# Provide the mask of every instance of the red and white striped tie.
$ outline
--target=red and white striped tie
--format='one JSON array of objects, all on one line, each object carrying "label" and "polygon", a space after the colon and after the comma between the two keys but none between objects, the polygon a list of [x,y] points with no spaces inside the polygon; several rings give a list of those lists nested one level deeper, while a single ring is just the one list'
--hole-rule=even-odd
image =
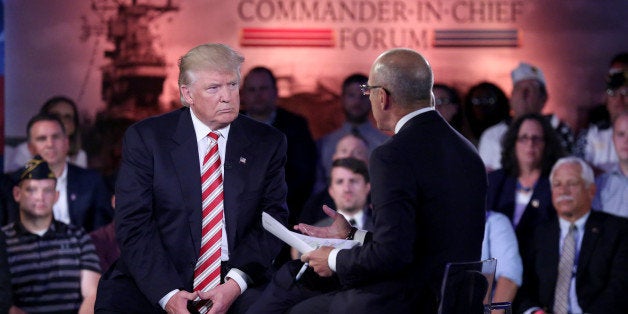
[{"label": "red and white striped tie", "polygon": [[[209,148],[204,158],[201,173],[202,195],[202,237],[200,253],[195,269],[194,276],[194,290],[207,291],[217,286],[220,282],[221,250],[222,225],[223,215],[223,182],[222,178],[220,156],[218,150],[218,144],[217,140],[220,135],[216,132],[212,132],[208,134],[209,140]],[[209,310],[202,301],[198,309],[201,314],[205,313]]]}]

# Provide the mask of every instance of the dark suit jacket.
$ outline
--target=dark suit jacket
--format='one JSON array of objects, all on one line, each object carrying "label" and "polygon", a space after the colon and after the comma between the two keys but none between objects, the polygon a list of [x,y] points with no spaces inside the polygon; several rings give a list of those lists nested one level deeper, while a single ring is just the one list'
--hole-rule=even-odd
[{"label": "dark suit jacket", "polygon": [[11,278],[9,270],[8,259],[8,254],[6,248],[6,241],[4,232],[0,232],[0,313],[8,313],[9,309],[12,304],[12,289]]},{"label": "dark suit jacket", "polygon": [[107,224],[112,221],[113,214],[111,206],[111,194],[107,188],[103,178],[97,171],[83,168],[67,163],[68,170],[67,175],[67,199],[71,225],[83,227],[88,233]]},{"label": "dark suit jacket", "polygon": [[428,111],[409,120],[396,135],[374,150],[370,157],[371,197],[373,207],[374,229],[371,241],[350,250],[341,250],[337,256],[336,264],[338,277],[343,286],[356,289],[360,293],[391,296],[390,301],[372,305],[374,312],[391,308],[403,312],[436,313],[438,300],[445,264],[449,262],[479,261],[485,220],[485,208],[487,181],[484,165],[474,147],[451,127],[436,111]]},{"label": "dark suit jacket", "polygon": [[[116,235],[121,248],[121,257],[100,280],[96,309],[116,309],[125,312],[162,311],[157,302],[173,289],[193,290],[193,273],[200,249],[201,235],[201,186],[197,144],[189,108],[183,108],[166,114],[141,121],[128,129],[124,138],[122,162],[116,188]],[[288,214],[285,203],[286,189],[284,178],[284,166],[286,159],[286,141],[284,135],[271,127],[241,115],[231,123],[224,162],[224,212],[229,250],[229,261],[223,263],[223,277],[230,268],[237,268],[248,275],[251,287],[267,281],[267,268],[280,249],[281,242],[261,227],[261,212],[266,211],[285,225]]]},{"label": "dark suit jacket", "polygon": [[[539,225],[555,217],[556,213],[551,200],[551,190],[548,176],[541,176],[538,181],[535,187],[531,198],[518,224],[515,229],[519,246],[520,254],[524,260],[528,255],[528,248],[533,237],[534,229]],[[512,176],[507,175],[503,169],[499,169],[488,174],[489,185],[487,195],[487,210],[491,210],[505,214],[512,222],[515,206],[515,201],[517,178]]]},{"label": "dark suit jacket", "polygon": [[[583,311],[587,313],[628,313],[628,220],[597,211],[592,211],[586,223],[578,260],[576,279],[576,292],[579,304]],[[557,217],[543,224],[536,230],[532,250],[532,264],[524,265],[524,277],[523,284],[518,294],[519,311],[522,312],[531,307],[535,306],[551,310],[553,306],[554,292],[558,273],[560,228]]]}]

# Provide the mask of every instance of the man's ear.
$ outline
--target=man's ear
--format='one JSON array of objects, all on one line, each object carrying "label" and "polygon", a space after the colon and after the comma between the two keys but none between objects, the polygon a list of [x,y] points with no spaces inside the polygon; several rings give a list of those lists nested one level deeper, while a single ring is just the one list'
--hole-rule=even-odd
[{"label": "man's ear", "polygon": [[13,187],[13,197],[16,203],[19,203],[20,201],[21,192],[19,184]]},{"label": "man's ear", "polygon": [[180,90],[180,92],[183,97],[188,104],[192,104],[193,103],[193,99],[189,88],[187,85],[181,85]]},{"label": "man's ear", "polygon": [[391,105],[391,96],[384,90],[383,90],[379,93],[378,98],[380,98],[380,107],[382,111],[385,111],[390,109]]}]

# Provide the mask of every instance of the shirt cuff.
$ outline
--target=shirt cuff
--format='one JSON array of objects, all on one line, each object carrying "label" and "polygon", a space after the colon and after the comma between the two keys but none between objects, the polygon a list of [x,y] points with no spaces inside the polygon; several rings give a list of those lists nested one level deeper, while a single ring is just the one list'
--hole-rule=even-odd
[{"label": "shirt cuff", "polygon": [[353,240],[358,241],[362,246],[364,243],[365,238],[368,232],[368,231],[359,229],[355,232]]},{"label": "shirt cuff", "polygon": [[162,309],[166,310],[166,305],[173,295],[180,291],[179,289],[174,289],[176,290],[173,290],[159,300],[159,304],[162,308]]},{"label": "shirt cuff", "polygon": [[337,255],[340,250],[341,249],[335,248],[333,248],[328,257],[328,265],[330,269],[334,272],[336,272],[336,261]]},{"label": "shirt cuff", "polygon": [[245,292],[247,290],[248,286],[246,278],[248,277],[244,272],[240,270],[235,268],[231,268],[227,274],[225,278],[229,278],[234,280],[237,283],[240,288],[241,292],[241,294]]}]

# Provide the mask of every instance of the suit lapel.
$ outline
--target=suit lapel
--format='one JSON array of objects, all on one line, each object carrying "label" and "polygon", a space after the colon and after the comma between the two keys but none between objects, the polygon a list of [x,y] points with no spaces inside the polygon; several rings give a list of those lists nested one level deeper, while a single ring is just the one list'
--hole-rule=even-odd
[{"label": "suit lapel", "polygon": [[231,124],[227,141],[224,165],[224,176],[223,180],[224,200],[224,211],[229,247],[230,250],[235,249],[231,246],[236,243],[236,232],[238,225],[238,219],[239,197],[245,186],[246,170],[248,166],[247,160],[255,157],[249,153],[248,149],[252,142],[247,135],[246,124],[241,122],[245,118],[240,115]]},{"label": "suit lapel", "polygon": [[66,176],[66,194],[68,211],[71,223],[75,225],[80,226],[85,222],[81,222],[76,212],[75,203],[77,195],[76,191],[78,190],[78,186],[79,182],[74,178],[75,174],[73,169],[71,169],[70,165],[66,163],[67,172]]},{"label": "suit lapel", "polygon": [[577,277],[582,273],[581,269],[586,269],[588,263],[592,255],[597,242],[603,229],[603,222],[600,218],[595,212],[591,212],[591,213],[586,223],[584,228],[585,230],[582,241],[578,256],[578,266]]},{"label": "suit lapel", "polygon": [[179,186],[181,189],[181,194],[185,203],[186,209],[189,214],[190,230],[195,247],[200,247],[201,235],[201,196],[200,167],[198,157],[198,147],[189,109],[182,109],[180,114],[178,123],[172,137],[174,143],[174,147],[171,152],[171,159],[174,166],[179,184],[174,186]]}]

